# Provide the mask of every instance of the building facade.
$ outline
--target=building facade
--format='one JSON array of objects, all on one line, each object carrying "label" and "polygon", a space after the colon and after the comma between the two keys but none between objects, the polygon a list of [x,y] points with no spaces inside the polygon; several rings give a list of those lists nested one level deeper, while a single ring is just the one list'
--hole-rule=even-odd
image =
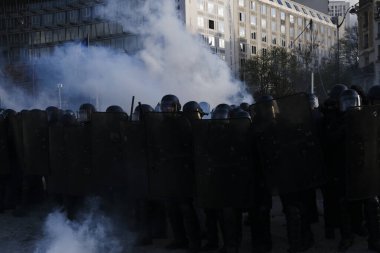
[{"label": "building facade", "polygon": [[[332,17],[341,17],[340,20],[343,18],[347,11],[350,7],[351,6],[349,2],[345,1],[330,1],[329,4],[329,15]],[[343,25],[342,24],[342,28],[346,28],[341,30],[343,31],[351,26],[351,24],[352,14],[347,14]]]},{"label": "building facade", "polygon": [[101,10],[103,0],[3,0],[0,4],[1,9],[0,14],[0,53],[5,62],[5,72],[19,80],[14,80],[23,86],[34,85],[37,77],[34,74],[34,63],[37,58],[52,53],[56,47],[68,42],[75,42],[94,45],[99,45],[116,49],[122,52],[128,52],[136,50],[139,45],[138,37],[123,30],[123,27],[118,23],[106,21]]},{"label": "building facade", "polygon": [[363,71],[363,72],[367,73],[366,78],[363,82],[367,88],[373,85],[380,85],[380,1],[370,0],[360,0],[359,4],[358,15],[359,48],[359,66]]},{"label": "building facade", "polygon": [[286,48],[290,50],[297,49],[305,49],[314,48],[317,61],[321,61],[324,57],[329,57],[329,50],[336,42],[336,27],[331,21],[328,15],[292,1],[284,0],[199,0],[195,1],[187,0],[177,0],[178,4],[177,8],[187,27],[191,32],[200,34],[210,46],[212,51],[217,54],[228,63],[236,77],[239,73],[239,69],[245,60],[257,54],[264,53],[272,46]]}]

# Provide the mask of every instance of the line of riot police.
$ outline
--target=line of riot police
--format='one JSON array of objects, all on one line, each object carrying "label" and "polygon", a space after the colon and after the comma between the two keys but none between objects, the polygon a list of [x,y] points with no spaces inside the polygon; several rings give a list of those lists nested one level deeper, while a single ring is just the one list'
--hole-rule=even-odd
[{"label": "line of riot police", "polygon": [[[84,104],[80,107],[78,119],[73,111],[63,111],[53,107],[42,110],[21,111],[3,110],[0,117],[0,211],[11,207],[16,215],[22,215],[31,203],[38,203],[47,194],[54,197],[64,205],[69,217],[73,219],[84,198],[93,195],[102,196],[112,206],[122,207],[131,217],[129,221],[137,223],[138,243],[144,245],[152,243],[152,239],[162,237],[166,228],[164,214],[166,210],[173,233],[173,240],[166,249],[215,250],[219,249],[218,224],[221,228],[223,245],[220,252],[238,252],[242,238],[242,212],[248,212],[253,252],[269,252],[272,248],[270,212],[272,207],[272,194],[279,194],[286,218],[289,252],[303,252],[313,246],[312,223],[319,222],[316,201],[316,189],[320,188],[323,194],[326,239],[334,239],[336,227],[341,231],[340,251],[344,251],[353,245],[353,233],[366,234],[362,221],[366,220],[369,248],[380,253],[380,210],[378,197],[380,189],[379,144],[380,123],[378,117],[380,98],[380,86],[373,87],[366,98],[343,85],[336,85],[321,109],[315,96],[302,93],[276,99],[263,95],[251,106],[245,103],[238,106],[219,104],[205,120],[210,106],[206,103],[187,102],[182,108],[177,96],[167,95],[162,98],[159,113],[147,104],[139,104],[130,118],[119,106],[111,106],[104,112],[97,112],[92,104]],[[204,234],[196,211],[200,208],[205,213]],[[207,241],[202,246],[202,233]],[[370,103],[363,106],[362,101]]]}]

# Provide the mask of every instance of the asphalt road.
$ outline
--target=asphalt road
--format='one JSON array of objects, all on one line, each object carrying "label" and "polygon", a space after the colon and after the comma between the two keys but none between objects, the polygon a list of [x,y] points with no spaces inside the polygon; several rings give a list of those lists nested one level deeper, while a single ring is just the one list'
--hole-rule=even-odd
[{"label": "asphalt road", "polygon": [[[54,216],[47,216],[53,210],[47,206],[37,207],[30,212],[26,217],[18,218],[12,216],[11,212],[6,212],[0,215],[0,253],[11,253],[20,252],[25,253],[29,252],[36,253],[101,253],[107,252],[114,253],[146,253],[151,252],[160,253],[168,252],[163,247],[169,240],[156,240],[153,246],[132,248],[131,243],[134,238],[133,233],[125,233],[119,236],[115,235],[110,239],[108,233],[112,228],[107,225],[106,218],[102,217],[90,218],[79,224],[72,224],[56,211]],[[274,198],[274,207],[272,211],[272,232],[274,245],[273,252],[287,252],[287,242],[286,235],[285,220],[280,202],[278,198]],[[329,241],[324,239],[323,228],[323,220],[320,215],[320,222],[314,225],[313,229],[315,237],[315,246],[307,252],[336,252],[339,237],[338,232],[336,241]],[[366,238],[356,236],[355,240],[355,244],[348,252],[370,252],[367,248]],[[250,232],[248,227],[244,227],[242,248],[240,252],[251,252],[250,239]],[[185,251],[169,251],[172,253],[180,253]],[[114,244],[104,246],[111,240]],[[321,210],[321,201],[319,201],[319,207]],[[88,217],[93,217],[93,214],[89,214]]]}]

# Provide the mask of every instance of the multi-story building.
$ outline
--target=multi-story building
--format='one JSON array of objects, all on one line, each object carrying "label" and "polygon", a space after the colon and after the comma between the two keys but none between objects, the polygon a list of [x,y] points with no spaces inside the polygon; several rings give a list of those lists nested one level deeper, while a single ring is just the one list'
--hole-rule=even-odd
[{"label": "multi-story building", "polygon": [[351,6],[350,2],[346,1],[339,0],[335,0],[333,1],[329,1],[329,15],[332,17],[339,17],[339,21],[343,20],[343,19],[346,14],[346,17],[342,26],[340,30],[340,37],[342,38],[344,35],[345,31],[354,25],[357,24],[357,18],[356,14],[352,14],[348,12]]},{"label": "multi-story building", "polygon": [[372,0],[360,0],[359,4],[358,15],[359,48],[359,66],[366,74],[366,78],[362,81],[367,88],[375,84],[380,85],[380,1]]},{"label": "multi-story building", "polygon": [[3,0],[0,4],[0,52],[2,57],[6,62],[6,70],[9,74],[16,73],[13,77],[16,77],[19,84],[27,86],[28,85],[34,86],[36,79],[33,68],[35,59],[44,55],[52,53],[56,46],[69,42],[81,42],[115,48],[123,52],[127,52],[134,51],[139,44],[136,36],[124,31],[122,26],[115,22],[106,21],[101,12],[101,6],[104,0]]},{"label": "multi-story building", "polygon": [[336,43],[336,27],[331,21],[329,16],[323,13],[289,0],[199,0],[195,1],[187,0],[177,0],[179,10],[188,30],[192,32],[201,34],[210,46],[213,52],[217,54],[229,64],[235,75],[238,75],[240,66],[250,57],[260,53],[265,53],[267,49],[273,46],[282,47],[289,49],[304,49],[315,48],[316,60],[320,60],[325,57],[329,57],[329,49]]}]

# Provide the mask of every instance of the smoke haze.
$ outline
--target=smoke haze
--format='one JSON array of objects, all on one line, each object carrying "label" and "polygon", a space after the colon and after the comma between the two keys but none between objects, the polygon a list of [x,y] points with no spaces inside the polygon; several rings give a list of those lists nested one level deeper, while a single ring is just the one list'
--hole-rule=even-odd
[{"label": "smoke haze", "polygon": [[233,79],[228,66],[216,55],[211,53],[207,45],[201,42],[200,38],[196,35],[189,34],[175,12],[174,1],[161,1],[150,0],[138,6],[130,6],[133,1],[129,1],[126,8],[119,8],[122,1],[110,0],[104,10],[108,19],[117,21],[123,25],[125,31],[130,31],[140,35],[141,41],[141,49],[134,55],[129,55],[101,47],[91,47],[87,48],[77,44],[69,44],[55,49],[53,55],[39,59],[37,65],[37,76],[41,79],[40,86],[40,96],[36,99],[14,99],[20,97],[20,92],[0,90],[0,96],[4,105],[17,109],[35,107],[42,108],[58,104],[57,87],[58,82],[63,84],[62,93],[66,99],[81,102],[69,104],[76,106],[93,98],[98,98],[101,111],[113,104],[117,104],[128,110],[132,96],[136,96],[137,101],[155,106],[165,94],[176,94],[182,103],[192,100],[199,101],[207,101],[213,106],[223,102],[238,103],[245,101],[251,102],[251,97],[246,93],[242,83]]},{"label": "smoke haze", "polygon": [[123,248],[120,241],[116,238],[111,220],[104,216],[99,210],[99,201],[93,198],[88,204],[90,210],[84,211],[78,221],[71,221],[67,219],[65,213],[58,211],[50,213],[47,218],[44,225],[44,239],[37,243],[37,247],[34,253],[101,253],[107,252],[112,253],[118,253],[122,252]]}]

